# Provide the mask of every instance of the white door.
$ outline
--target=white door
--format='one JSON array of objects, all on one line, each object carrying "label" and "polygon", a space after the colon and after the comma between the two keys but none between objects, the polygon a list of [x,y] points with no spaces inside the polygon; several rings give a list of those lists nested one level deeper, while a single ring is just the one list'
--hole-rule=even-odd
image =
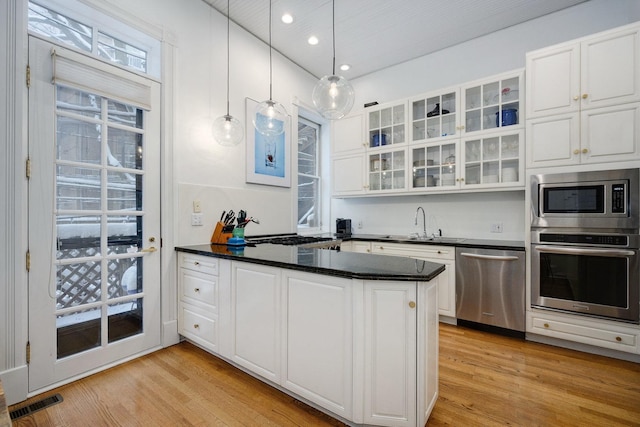
[{"label": "white door", "polygon": [[87,374],[137,354],[160,346],[160,200],[159,193],[160,143],[159,84],[97,60],[30,37],[29,50],[31,81],[29,92],[29,153],[32,167],[29,183],[29,336],[31,351],[29,370],[29,388],[31,392]]}]

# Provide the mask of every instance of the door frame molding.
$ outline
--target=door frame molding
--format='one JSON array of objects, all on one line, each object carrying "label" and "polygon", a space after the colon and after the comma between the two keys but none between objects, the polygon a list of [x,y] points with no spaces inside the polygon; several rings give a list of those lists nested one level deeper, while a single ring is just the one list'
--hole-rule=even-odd
[{"label": "door frame molding", "polygon": [[[26,66],[28,62],[27,0],[9,0],[0,3],[0,23],[6,29],[0,32],[0,58],[15,66],[0,69],[0,86],[8,95],[0,104],[0,136],[7,141],[0,149],[3,158],[0,162],[4,171],[0,178],[0,198],[4,203],[5,222],[0,224],[0,231],[6,232],[4,241],[0,242],[0,266],[8,267],[0,270],[0,325],[0,379],[4,386],[7,405],[17,403],[28,398],[28,366],[26,362],[26,346],[28,339],[28,279],[25,254],[28,248],[28,227],[27,220],[28,182],[25,176],[25,164],[28,153],[28,90],[26,86]],[[161,199],[161,237],[162,241],[161,260],[161,292],[162,346],[167,347],[178,342],[177,321],[176,268],[175,242],[176,228],[174,219],[177,213],[174,196],[177,187],[174,178],[173,148],[174,134],[174,104],[176,36],[166,29],[157,27],[118,8],[105,11],[95,0],[81,0],[93,7],[160,40],[162,72],[161,91],[161,165],[160,195]]]}]

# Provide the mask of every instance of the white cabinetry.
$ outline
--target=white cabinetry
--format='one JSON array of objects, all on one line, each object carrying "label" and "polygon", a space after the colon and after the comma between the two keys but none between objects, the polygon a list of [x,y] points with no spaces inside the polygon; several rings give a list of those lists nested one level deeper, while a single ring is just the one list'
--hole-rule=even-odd
[{"label": "white cabinetry", "polygon": [[640,327],[603,320],[595,320],[577,316],[541,310],[532,309],[528,314],[527,332],[562,340],[574,342],[630,353],[640,353]]},{"label": "white cabinetry", "polygon": [[341,417],[362,424],[423,426],[437,398],[438,364],[437,287],[436,282],[361,281],[191,254],[181,252],[178,256],[179,270],[179,330],[183,336],[237,366]]},{"label": "white cabinetry", "polygon": [[367,159],[367,187],[370,192],[384,192],[404,190],[407,188],[407,160],[406,156],[407,134],[407,113],[407,102],[393,103],[367,108],[367,136],[368,140]]},{"label": "white cabinetry", "polygon": [[528,53],[526,58],[527,86],[527,129],[528,167],[556,166],[640,159],[639,143],[640,139],[640,49],[639,26],[635,24]]},{"label": "white cabinetry", "polygon": [[416,426],[416,356],[417,290],[415,282],[367,282],[364,289],[365,332],[364,391],[364,423],[369,424],[395,426]]},{"label": "white cabinetry", "polygon": [[343,241],[340,246],[341,251],[355,252],[362,253],[371,253],[371,242],[351,240],[348,241]]},{"label": "white cabinetry", "polygon": [[280,380],[281,322],[282,305],[280,289],[281,283],[281,269],[245,263],[232,262],[230,301],[230,327],[231,345],[229,358],[239,365],[277,384]]},{"label": "white cabinetry", "polygon": [[[438,307],[439,315],[455,318],[456,313],[455,290],[455,246],[449,246],[421,245],[374,242],[370,252],[379,254],[403,256],[445,265],[445,271],[439,275],[434,279],[438,287]],[[420,268],[419,263],[416,268]]]},{"label": "white cabinetry", "polygon": [[365,152],[367,144],[365,137],[364,113],[360,112],[332,122],[332,160],[331,160],[332,191],[334,195],[355,195],[365,193]]},{"label": "white cabinetry", "polygon": [[350,419],[353,415],[352,402],[353,376],[353,317],[352,284],[350,280],[284,270],[284,300],[286,304],[283,335],[285,344],[282,364],[283,386],[301,396],[343,417]]},{"label": "white cabinetry", "polygon": [[180,334],[214,352],[219,352],[218,327],[219,306],[218,265],[218,259],[199,256],[183,253],[178,253],[178,273],[179,303],[178,326]]}]

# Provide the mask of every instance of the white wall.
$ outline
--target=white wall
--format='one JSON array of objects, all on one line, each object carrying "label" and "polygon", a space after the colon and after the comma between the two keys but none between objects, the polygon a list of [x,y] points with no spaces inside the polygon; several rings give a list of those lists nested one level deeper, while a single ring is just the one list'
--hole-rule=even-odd
[{"label": "white wall", "polygon": [[[356,107],[372,101],[384,103],[447,87],[454,86],[496,74],[524,67],[526,52],[627,24],[640,20],[640,0],[592,0],[585,3],[413,60],[351,81],[356,93]],[[359,199],[333,199],[332,204],[332,230],[335,230],[335,217],[353,218],[354,233],[401,234],[413,229],[413,217],[417,206],[423,206],[429,215],[433,215],[444,235],[460,237],[524,240],[528,224],[524,224],[524,190],[513,193],[491,193],[390,197]],[[490,225],[495,222],[503,222],[504,230],[502,234],[490,233]],[[362,220],[362,229],[354,228]]]},{"label": "white wall", "polygon": [[[246,233],[255,234],[295,231],[294,208],[296,204],[295,193],[289,188],[272,187],[245,183],[246,150],[244,142],[235,147],[222,147],[213,142],[211,134],[211,121],[226,113],[226,17],[200,0],[109,0],[109,2],[162,28],[173,35],[172,43],[176,46],[174,83],[175,102],[173,106],[175,118],[173,139],[174,173],[176,188],[175,201],[176,245],[182,245],[208,242],[215,224],[223,210],[232,209],[236,211],[243,209],[260,220],[261,225],[251,224]],[[260,102],[269,98],[269,47],[232,23],[230,39],[230,113],[246,125],[245,108],[245,96]],[[292,102],[296,97],[311,105],[311,91],[317,79],[273,51],[273,99],[283,104],[291,116],[293,111]],[[192,202],[197,199],[201,201],[204,217],[204,227],[190,226]],[[274,19],[273,32],[278,31],[279,20]],[[247,128],[252,130],[250,120]],[[296,181],[292,178],[292,189]]]}]

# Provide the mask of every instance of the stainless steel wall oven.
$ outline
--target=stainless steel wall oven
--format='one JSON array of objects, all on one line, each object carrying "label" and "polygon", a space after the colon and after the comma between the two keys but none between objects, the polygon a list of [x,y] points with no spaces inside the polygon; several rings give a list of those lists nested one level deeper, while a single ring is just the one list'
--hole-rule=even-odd
[{"label": "stainless steel wall oven", "polygon": [[537,175],[531,177],[532,224],[531,229],[531,304],[535,307],[601,317],[640,324],[640,261],[637,255],[640,247],[639,183],[640,175],[638,169]]}]

